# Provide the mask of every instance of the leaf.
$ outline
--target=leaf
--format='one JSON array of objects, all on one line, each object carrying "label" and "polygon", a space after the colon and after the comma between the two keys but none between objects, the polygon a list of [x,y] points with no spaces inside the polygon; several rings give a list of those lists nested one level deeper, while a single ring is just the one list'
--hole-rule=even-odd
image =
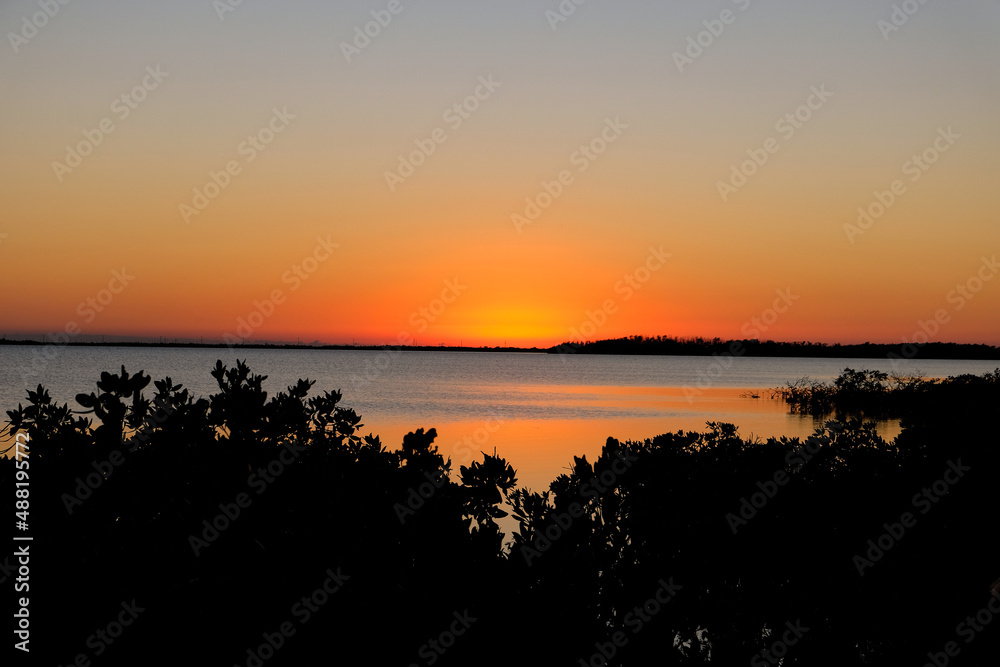
[{"label": "leaf", "polygon": [[128,385],[129,393],[136,394],[146,387],[151,382],[151,376],[145,375],[141,371],[129,380]]}]

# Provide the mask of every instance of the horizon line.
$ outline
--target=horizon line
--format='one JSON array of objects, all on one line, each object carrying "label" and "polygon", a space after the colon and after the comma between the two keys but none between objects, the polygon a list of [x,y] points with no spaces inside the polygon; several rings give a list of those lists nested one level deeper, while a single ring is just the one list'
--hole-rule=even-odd
[{"label": "horizon line", "polygon": [[580,341],[567,340],[551,345],[531,345],[487,344],[473,345],[437,343],[420,345],[415,341],[407,345],[387,343],[359,343],[354,340],[349,343],[324,342],[317,339],[310,342],[279,340],[242,341],[238,343],[215,339],[206,342],[204,337],[135,336],[115,334],[92,334],[71,339],[63,333],[61,341],[58,334],[45,334],[36,337],[32,334],[24,334],[24,338],[13,338],[7,333],[0,335],[0,345],[106,346],[178,347],[248,349],[272,348],[283,349],[330,349],[353,350],[392,349],[420,351],[431,350],[500,350],[533,352],[618,343],[623,345],[641,343],[674,343],[684,346],[713,346],[751,343],[757,345],[775,345],[791,348],[799,347],[838,348],[899,348],[911,346],[920,349],[930,346],[961,348],[983,348],[1000,351],[1000,346],[983,343],[965,343],[950,341],[929,341],[925,343],[876,342],[870,341],[853,343],[800,340],[791,341],[755,338],[685,337],[632,335],[623,337]]}]

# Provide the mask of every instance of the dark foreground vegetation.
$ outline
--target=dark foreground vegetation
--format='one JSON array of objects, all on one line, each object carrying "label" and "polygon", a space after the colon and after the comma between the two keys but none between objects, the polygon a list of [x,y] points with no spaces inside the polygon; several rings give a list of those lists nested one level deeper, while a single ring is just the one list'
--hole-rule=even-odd
[{"label": "dark foreground vegetation", "polygon": [[771,391],[771,396],[785,400],[791,412],[819,417],[834,415],[840,420],[852,417],[866,419],[893,419],[938,410],[949,403],[977,401],[977,397],[994,394],[1000,390],[1000,369],[982,376],[964,375],[942,379],[898,376],[875,370],[846,368],[832,384],[803,378]]},{"label": "dark foreground vegetation", "polygon": [[[95,391],[76,397],[86,415],[52,402],[43,387],[29,393],[27,406],[10,412],[11,430],[30,436],[32,658],[47,665],[604,665],[875,665],[995,665],[1000,645],[1000,604],[989,589],[1000,574],[997,521],[1000,461],[995,417],[1000,393],[998,374],[932,384],[894,405],[906,428],[891,444],[861,420],[830,421],[810,439],[745,440],[732,425],[709,423],[704,433],[668,433],[643,442],[608,441],[596,462],[579,459],[542,494],[519,488],[512,467],[492,454],[457,471],[435,451],[433,429],[414,431],[395,450],[360,434],[360,419],[334,391],[312,395],[308,380],[271,397],[244,363],[228,368],[219,363],[213,371],[219,390],[198,400],[169,378],[152,383],[144,374],[103,374]],[[15,464],[0,460],[4,515],[11,517]],[[510,510],[519,530],[505,540],[497,523]]]}]

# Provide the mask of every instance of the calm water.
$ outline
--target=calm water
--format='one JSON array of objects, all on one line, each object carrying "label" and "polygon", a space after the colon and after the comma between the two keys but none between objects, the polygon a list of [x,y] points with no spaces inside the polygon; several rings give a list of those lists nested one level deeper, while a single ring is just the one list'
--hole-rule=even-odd
[{"label": "calm water", "polygon": [[[340,388],[344,395],[342,404],[355,409],[363,418],[363,432],[378,434],[389,448],[397,449],[404,434],[421,427],[437,429],[439,449],[458,465],[468,464],[481,451],[495,450],[513,464],[522,483],[539,490],[571,464],[573,455],[596,456],[607,437],[640,439],[675,430],[703,430],[706,421],[734,422],[745,436],[807,436],[818,424],[810,418],[789,415],[780,401],[743,397],[748,389],[768,389],[805,376],[820,380],[834,379],[844,367],[894,370],[887,360],[801,359],[620,356],[445,352],[377,352],[302,350],[243,350],[156,348],[110,348],[0,346],[0,410],[25,402],[25,389],[43,384],[57,401],[73,404],[76,393],[94,391],[101,371],[144,371],[156,380],[168,376],[201,397],[218,390],[210,371],[218,358],[231,367],[237,358],[246,359],[254,372],[269,376],[264,385],[272,395],[303,377],[317,381],[313,392]],[[897,369],[900,373],[939,377],[967,373],[980,374],[994,370],[1000,363],[972,361],[918,361]],[[887,438],[896,435],[896,425],[881,426]]]}]

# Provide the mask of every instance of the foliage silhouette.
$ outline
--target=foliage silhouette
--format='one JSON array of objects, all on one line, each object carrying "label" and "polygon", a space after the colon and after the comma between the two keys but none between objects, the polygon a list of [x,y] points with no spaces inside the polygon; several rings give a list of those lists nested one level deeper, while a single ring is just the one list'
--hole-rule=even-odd
[{"label": "foliage silhouette", "polygon": [[839,419],[850,417],[877,419],[897,419],[929,406],[928,401],[940,398],[946,401],[963,394],[984,392],[988,395],[1000,386],[1000,368],[982,376],[962,375],[941,380],[902,376],[875,370],[846,368],[831,384],[803,378],[787,383],[785,387],[771,389],[771,396],[785,400],[792,412],[822,417],[834,415]]},{"label": "foliage silhouette", "polygon": [[[891,444],[879,437],[872,422],[855,417],[825,423],[808,443],[795,438],[744,439],[733,424],[709,423],[705,432],[675,432],[638,442],[608,439],[596,461],[581,457],[543,493],[517,487],[516,472],[495,453],[460,469],[457,481],[435,445],[435,429],[413,431],[391,452],[374,435],[360,436],[361,418],[332,391],[310,397],[314,383],[305,379],[271,397],[243,361],[229,369],[220,361],[212,371],[219,393],[198,400],[169,377],[152,383],[156,393],[146,397],[150,376],[103,373],[94,392],[76,396],[87,417],[55,404],[42,386],[28,393],[28,405],[9,412],[10,429],[31,436],[32,522],[43,532],[32,568],[44,585],[32,613],[38,628],[59,628],[36,649],[51,664],[67,664],[87,649],[87,638],[131,599],[147,610],[100,658],[101,664],[175,664],[194,655],[200,664],[248,664],[263,635],[290,621],[296,630],[264,665],[331,663],[474,665],[579,665],[620,632],[626,640],[607,664],[632,665],[744,664],[762,655],[789,621],[810,628],[782,665],[920,664],[955,637],[956,624],[984,607],[999,572],[994,535],[981,518],[997,509],[995,471],[1000,463],[992,414],[1000,397],[1000,374],[897,385],[877,373],[849,371],[833,386],[833,402],[870,414],[901,410],[904,432]],[[907,510],[918,522],[859,575],[856,558]],[[955,460],[969,470],[923,514],[914,508],[913,495],[934,484]],[[350,578],[303,622],[292,610],[337,568]],[[962,649],[963,664],[994,664],[998,628],[988,628]],[[462,611],[478,620],[441,655],[428,647]],[[678,585],[676,596],[652,614],[645,607],[664,581]],[[518,527],[505,546],[498,522],[509,511]],[[13,481],[13,461],[0,459],[0,486]],[[401,520],[398,509],[417,497],[417,507]],[[226,517],[241,497],[250,499],[234,518]],[[766,502],[743,505],[758,492]]]}]

